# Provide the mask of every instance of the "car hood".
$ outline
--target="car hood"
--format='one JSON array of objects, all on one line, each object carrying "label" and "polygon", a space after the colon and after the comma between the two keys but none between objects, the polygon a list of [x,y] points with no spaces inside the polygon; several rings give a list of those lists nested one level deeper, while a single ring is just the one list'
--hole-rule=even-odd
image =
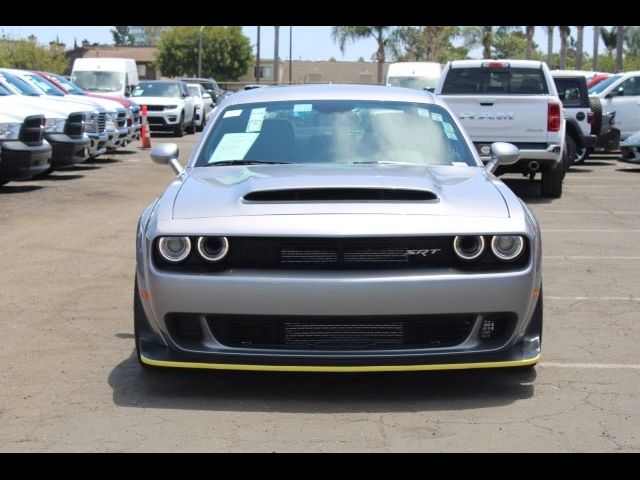
[{"label": "car hood", "polygon": [[180,105],[183,103],[183,99],[179,98],[171,97],[136,97],[134,100],[140,105]]},{"label": "car hood", "polygon": [[33,112],[27,115],[38,114],[42,114],[49,118],[66,118],[69,114],[79,112],[94,111],[85,104],[80,104],[76,102],[49,97],[36,97],[17,95],[11,96],[3,97],[3,102],[6,106],[12,104],[24,111],[28,108]]},{"label": "car hood", "polygon": [[[502,218],[509,218],[509,212],[504,198],[494,184],[495,180],[480,167],[456,166],[370,165],[317,165],[268,165],[203,167],[190,169],[174,200],[172,218],[177,219],[271,215],[336,214],[372,214],[425,215]],[[384,191],[382,199],[365,200],[349,198],[349,192],[363,192],[367,193]],[[314,193],[312,200],[300,200],[296,193],[302,190]],[[277,191],[280,196],[275,199],[263,193]],[[409,193],[409,198],[402,195],[398,197],[397,192]],[[329,198],[321,197],[329,191]]]},{"label": "car hood", "polygon": [[73,95],[69,94],[64,97],[75,101],[82,102],[86,102],[93,105],[98,105],[108,111],[115,111],[124,108],[119,102],[112,100],[105,99],[97,97]]}]

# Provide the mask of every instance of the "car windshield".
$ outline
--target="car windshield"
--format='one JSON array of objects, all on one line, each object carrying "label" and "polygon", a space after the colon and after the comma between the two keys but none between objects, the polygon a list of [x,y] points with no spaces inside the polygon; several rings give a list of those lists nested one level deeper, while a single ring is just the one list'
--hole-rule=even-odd
[{"label": "car windshield", "polygon": [[388,83],[390,86],[394,86],[414,89],[421,90],[435,87],[437,79],[432,77],[427,77],[407,76],[403,77],[400,76],[396,77],[388,77]]},{"label": "car windshield", "polygon": [[66,89],[69,94],[78,95],[86,95],[86,92],[81,88],[71,82],[64,77],[60,75],[52,75],[56,80],[60,84]]},{"label": "car windshield", "polygon": [[6,89],[0,85],[0,96],[8,96],[12,94]]},{"label": "car windshield", "polygon": [[123,72],[105,71],[75,71],[73,73],[71,81],[83,89],[90,92],[117,92],[122,90],[123,86]]},{"label": "car windshield", "polygon": [[197,86],[188,86],[188,89],[191,96],[196,97],[200,97],[200,88]]},{"label": "car windshield", "polygon": [[40,90],[35,88],[23,80],[19,78],[5,72],[0,72],[0,79],[12,87],[15,91],[17,93],[28,96],[42,96],[45,94]]},{"label": "car windshield", "polygon": [[597,94],[603,91],[610,85],[620,79],[623,75],[613,75],[598,83],[589,89],[589,94]]},{"label": "car windshield", "polygon": [[350,100],[309,100],[232,105],[221,112],[195,163],[196,167],[235,163],[331,163],[339,164],[368,163],[396,163],[426,165],[444,165],[477,166],[475,159],[458,127],[447,111],[440,106],[419,103]]},{"label": "car windshield", "polygon": [[133,97],[163,97],[180,98],[180,89],[177,83],[163,83],[141,82],[136,88],[133,93]]},{"label": "car windshield", "polygon": [[47,95],[54,96],[64,96],[65,92],[54,85],[54,84],[38,75],[29,73],[25,75],[25,80],[31,83],[34,87],[38,88],[42,91]]}]

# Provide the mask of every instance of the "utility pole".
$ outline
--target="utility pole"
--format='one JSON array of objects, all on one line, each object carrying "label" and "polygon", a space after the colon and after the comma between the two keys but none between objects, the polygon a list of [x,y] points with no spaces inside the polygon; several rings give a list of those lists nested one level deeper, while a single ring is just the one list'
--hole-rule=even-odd
[{"label": "utility pole", "polygon": [[204,26],[200,26],[199,37],[199,41],[198,60],[198,78],[202,77],[202,37]]},{"label": "utility pole", "polygon": [[279,46],[279,26],[274,26],[274,53],[273,76],[274,86],[279,84],[279,52],[278,54]]},{"label": "utility pole", "polygon": [[289,35],[289,83],[291,86],[292,82],[292,26],[290,26]]},{"label": "utility pole", "polygon": [[617,31],[616,40],[616,73],[621,72],[623,67],[623,52],[624,30],[624,26],[616,26],[616,33]]},{"label": "utility pole", "polygon": [[260,69],[260,40],[261,26],[257,26],[257,45],[256,66],[256,71],[255,75],[256,79],[256,83],[260,83],[261,74]]}]

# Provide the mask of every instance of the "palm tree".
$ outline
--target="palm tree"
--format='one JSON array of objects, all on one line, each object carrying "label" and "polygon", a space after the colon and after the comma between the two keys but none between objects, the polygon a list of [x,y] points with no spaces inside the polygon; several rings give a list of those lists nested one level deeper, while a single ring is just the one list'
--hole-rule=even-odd
[{"label": "palm tree", "polygon": [[494,36],[498,29],[502,28],[506,29],[511,27],[476,26],[467,26],[462,29],[462,35],[464,39],[464,47],[471,49],[480,46],[483,48],[483,58],[492,58],[492,51]]},{"label": "palm tree", "polygon": [[635,59],[640,59],[640,26],[626,26],[625,29],[625,33],[626,53],[631,57]]},{"label": "palm tree", "polygon": [[377,80],[379,84],[383,83],[384,64],[386,59],[386,49],[389,45],[391,36],[393,33],[393,27],[389,26],[333,26],[331,36],[334,42],[337,42],[342,53],[344,54],[346,43],[349,41],[355,42],[355,41],[371,37],[375,39],[377,43],[376,59],[378,63],[377,76]]},{"label": "palm tree", "polygon": [[592,70],[597,72],[598,60],[598,51],[600,35],[600,26],[593,26],[593,53]]},{"label": "palm tree", "polygon": [[583,52],[583,44],[584,26],[576,26],[577,30],[576,56],[575,65],[576,70],[580,70],[582,66]]},{"label": "palm tree", "polygon": [[616,33],[613,28],[609,29],[605,27],[601,27],[600,32],[602,39],[609,56],[611,56],[613,51],[616,47]]},{"label": "palm tree", "polygon": [[617,26],[616,29],[616,72],[622,71],[623,65],[623,53],[624,31],[624,26]]},{"label": "palm tree", "polygon": [[566,67],[568,41],[568,39],[570,32],[570,26],[559,26],[560,36],[560,58],[559,69],[565,69]]},{"label": "palm tree", "polygon": [[552,66],[553,52],[553,36],[554,26],[547,26],[547,63],[549,68],[553,67]]},{"label": "palm tree", "polygon": [[526,43],[525,58],[528,60],[532,58],[533,43],[533,39],[535,31],[535,26],[526,26],[525,36],[526,38]]}]

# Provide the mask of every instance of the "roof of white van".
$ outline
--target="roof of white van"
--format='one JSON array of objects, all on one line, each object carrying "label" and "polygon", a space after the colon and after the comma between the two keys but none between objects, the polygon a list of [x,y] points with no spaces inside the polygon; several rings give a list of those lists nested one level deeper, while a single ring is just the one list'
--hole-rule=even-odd
[{"label": "roof of white van", "polygon": [[451,61],[451,68],[480,68],[484,64],[490,62],[497,62],[508,63],[510,67],[525,68],[539,68],[544,63],[540,61],[528,60],[500,59],[500,60],[489,59],[480,59],[476,60],[459,60]]},{"label": "roof of white van", "polygon": [[440,72],[442,68],[441,64],[434,62],[397,62],[389,65],[388,72]]},{"label": "roof of white van", "polygon": [[79,58],[74,61],[74,70],[76,66],[87,65],[93,65],[114,66],[118,66],[135,64],[135,60],[128,58],[117,58],[99,57],[97,58]]}]

